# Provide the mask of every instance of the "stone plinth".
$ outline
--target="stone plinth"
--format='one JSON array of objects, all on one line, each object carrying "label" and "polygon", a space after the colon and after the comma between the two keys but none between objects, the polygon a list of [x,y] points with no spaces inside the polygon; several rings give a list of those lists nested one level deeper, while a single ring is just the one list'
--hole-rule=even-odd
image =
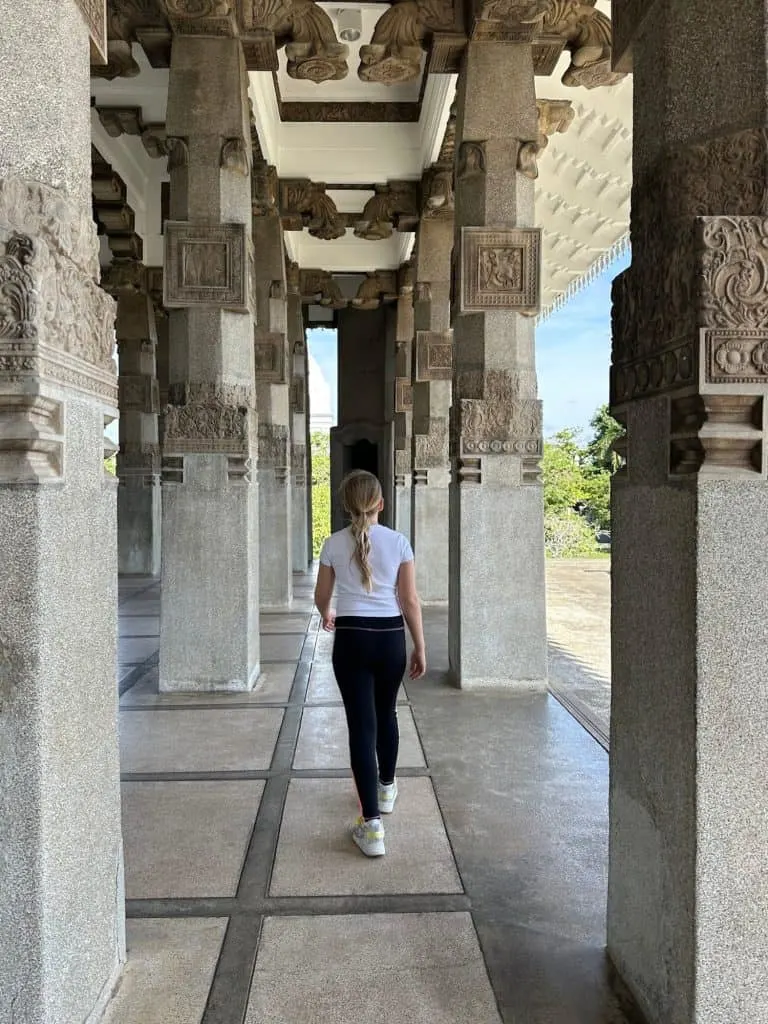
[{"label": "stone plinth", "polygon": [[[768,898],[763,829],[768,813],[768,794],[764,782],[768,695],[764,662],[768,633],[761,610],[766,600],[768,505],[764,433],[767,390],[763,353],[768,345],[764,313],[767,237],[763,199],[768,178],[766,86],[765,3],[750,2],[726,9],[704,1],[679,4],[659,0],[632,43],[635,100],[632,266],[614,282],[612,409],[626,427],[626,467],[615,481],[613,501],[612,694],[608,951],[650,1024],[743,1024],[768,1018],[766,907]],[[638,15],[637,4],[621,3],[622,21]]]},{"label": "stone plinth", "polygon": [[53,1024],[100,1019],[124,961],[124,903],[116,710],[116,480],[104,469],[104,423],[117,415],[117,383],[113,358],[114,302],[99,287],[98,247],[90,196],[89,35],[77,2],[62,0],[44,13],[34,0],[3,4],[0,38],[0,323],[0,799],[0,1017],[16,1024]]},{"label": "stone plinth", "polygon": [[516,170],[524,141],[536,138],[537,120],[531,47],[526,44],[470,42],[457,95],[457,174],[455,208],[453,323],[454,328],[450,508],[450,665],[459,687],[545,688],[547,675],[542,487],[538,468],[542,449],[541,407],[537,399],[533,320],[520,314],[534,312],[538,285],[537,233],[529,227],[534,223],[534,181]]},{"label": "stone plinth", "polygon": [[251,146],[243,52],[238,40],[180,35],[173,42],[166,127],[169,143],[171,221],[166,223],[166,263],[164,273],[164,303],[169,313],[169,403],[163,412],[163,543],[160,685],[161,690],[244,690],[253,687],[259,673],[258,581],[259,577],[258,486],[251,478],[258,445],[255,408],[253,319],[249,267],[251,255]]}]

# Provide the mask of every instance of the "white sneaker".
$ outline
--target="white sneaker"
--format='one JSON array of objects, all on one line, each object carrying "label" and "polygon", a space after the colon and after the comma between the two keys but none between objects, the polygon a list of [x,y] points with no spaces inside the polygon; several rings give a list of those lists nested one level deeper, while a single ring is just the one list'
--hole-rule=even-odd
[{"label": "white sneaker", "polygon": [[385,855],[384,836],[384,829],[380,818],[367,821],[361,816],[352,829],[352,838],[361,851],[368,857],[376,857]]},{"label": "white sneaker", "polygon": [[380,812],[386,814],[392,813],[398,792],[397,780],[387,786],[379,782],[378,793],[378,799]]}]

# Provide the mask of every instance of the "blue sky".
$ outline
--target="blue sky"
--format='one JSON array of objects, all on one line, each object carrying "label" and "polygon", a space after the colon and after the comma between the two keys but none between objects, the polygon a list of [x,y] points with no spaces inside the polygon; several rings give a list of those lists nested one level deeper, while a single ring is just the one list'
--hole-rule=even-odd
[{"label": "blue sky", "polygon": [[[629,265],[630,256],[627,252],[538,328],[536,341],[539,394],[544,406],[544,436],[548,437],[567,426],[588,431],[590,420],[597,408],[608,400],[608,377],[610,362],[610,296],[612,279]],[[331,390],[334,420],[337,412],[337,356],[335,331],[309,330],[308,337],[310,350]]]}]

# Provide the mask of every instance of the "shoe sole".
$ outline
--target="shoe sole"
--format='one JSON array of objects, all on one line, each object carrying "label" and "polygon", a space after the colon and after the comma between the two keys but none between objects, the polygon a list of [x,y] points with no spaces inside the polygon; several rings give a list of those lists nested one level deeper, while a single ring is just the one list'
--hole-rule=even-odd
[{"label": "shoe sole", "polygon": [[360,851],[366,856],[372,858],[383,856],[385,855],[385,850],[383,842],[381,840],[381,849],[377,848],[374,850],[366,847],[354,836],[352,836],[353,841]]}]

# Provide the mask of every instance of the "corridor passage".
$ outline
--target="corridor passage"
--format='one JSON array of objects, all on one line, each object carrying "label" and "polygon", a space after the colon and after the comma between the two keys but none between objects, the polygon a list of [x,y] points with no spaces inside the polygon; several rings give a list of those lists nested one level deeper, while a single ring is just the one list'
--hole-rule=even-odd
[{"label": "corridor passage", "polygon": [[399,714],[401,728],[400,797],[394,814],[385,818],[387,856],[369,861],[354,847],[347,830],[358,812],[347,752],[343,712],[330,667],[332,637],[322,633],[311,607],[311,577],[296,577],[296,599],[290,613],[262,615],[262,683],[254,694],[158,695],[157,686],[158,584],[148,580],[122,581],[120,592],[121,755],[129,964],[107,1018],[108,1024],[540,1024],[621,1024],[625,1020],[609,988],[603,951],[607,845],[607,755],[553,697],[460,693],[447,685],[447,613],[428,612],[429,676],[402,692]]}]

